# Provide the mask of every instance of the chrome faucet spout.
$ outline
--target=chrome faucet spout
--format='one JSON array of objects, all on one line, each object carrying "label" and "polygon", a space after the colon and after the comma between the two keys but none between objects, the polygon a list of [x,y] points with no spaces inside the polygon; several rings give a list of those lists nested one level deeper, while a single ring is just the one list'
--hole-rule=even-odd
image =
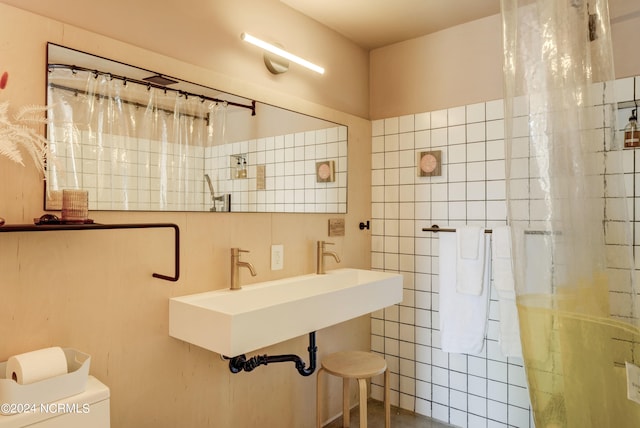
[{"label": "chrome faucet spout", "polygon": [[252,264],[248,262],[240,261],[240,252],[250,252],[247,250],[242,250],[238,248],[231,248],[231,281],[230,290],[237,290],[241,289],[239,278],[239,268],[242,267],[248,268],[252,276],[256,276],[257,274]]},{"label": "chrome faucet spout", "polygon": [[333,243],[322,241],[317,241],[317,255],[316,274],[326,274],[325,270],[324,259],[325,256],[329,256],[333,257],[336,262],[339,263],[342,261],[336,252],[332,251],[325,250],[325,245],[333,245]]}]

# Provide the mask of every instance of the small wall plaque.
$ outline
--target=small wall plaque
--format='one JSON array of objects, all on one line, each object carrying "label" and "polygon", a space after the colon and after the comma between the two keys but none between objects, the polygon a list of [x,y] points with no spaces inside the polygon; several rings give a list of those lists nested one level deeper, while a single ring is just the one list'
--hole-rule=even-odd
[{"label": "small wall plaque", "polygon": [[332,160],[328,160],[326,161],[316,162],[316,181],[320,183],[325,182],[335,182],[335,162]]},{"label": "small wall plaque", "polygon": [[418,176],[424,177],[433,176],[441,176],[441,150],[436,150],[434,151],[426,151],[418,153]]},{"label": "small wall plaque", "polygon": [[266,165],[262,164],[258,165],[256,165],[256,190],[266,190]]},{"label": "small wall plaque", "polygon": [[344,236],[345,234],[345,220],[341,218],[331,218],[333,219],[329,219],[329,227],[328,236]]}]

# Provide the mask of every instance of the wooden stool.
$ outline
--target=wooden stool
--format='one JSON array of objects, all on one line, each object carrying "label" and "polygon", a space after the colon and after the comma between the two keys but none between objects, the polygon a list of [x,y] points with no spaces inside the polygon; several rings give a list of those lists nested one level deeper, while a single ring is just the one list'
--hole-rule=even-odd
[{"label": "wooden stool", "polygon": [[321,407],[322,401],[321,374],[324,369],[329,373],[343,378],[343,427],[350,427],[350,410],[349,385],[350,379],[357,379],[359,384],[360,416],[360,428],[367,427],[367,386],[366,379],[384,373],[384,395],[385,417],[385,427],[390,428],[390,414],[389,373],[385,359],[371,352],[357,351],[345,351],[331,354],[323,358],[317,377],[316,418],[316,428],[321,428]]}]

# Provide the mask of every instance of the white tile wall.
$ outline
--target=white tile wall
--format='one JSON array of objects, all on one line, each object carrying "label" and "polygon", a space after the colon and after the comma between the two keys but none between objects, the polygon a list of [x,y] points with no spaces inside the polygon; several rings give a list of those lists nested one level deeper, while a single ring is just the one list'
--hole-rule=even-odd
[{"label": "white tile wall", "polygon": [[[489,228],[506,223],[504,121],[504,100],[495,101],[372,121],[372,269],[400,271],[404,275],[405,298],[400,305],[372,314],[372,349],[395,363],[390,365],[393,374],[405,380],[392,384],[392,404],[462,427],[505,427],[532,428],[533,423],[522,359],[502,357],[498,342],[499,312],[492,288],[486,346],[480,355],[446,354],[440,348],[438,300],[438,239],[436,234],[421,231],[432,224],[447,225],[478,224]],[[523,179],[512,183],[514,188],[532,202],[514,206],[514,218],[530,218],[536,211],[535,199],[541,192],[527,180],[536,173],[530,168],[527,120],[523,118],[515,123],[517,137],[512,144],[513,156]],[[640,183],[635,164],[640,165],[640,152],[626,150],[622,154],[629,187],[619,190],[637,201],[615,210],[615,201],[607,201],[609,212],[619,213],[626,208],[634,216],[634,226],[640,219],[640,186],[635,186],[637,194],[630,193],[634,180]],[[415,162],[418,151],[438,148],[443,151],[442,177],[418,177]],[[616,82],[619,102],[633,99],[633,78]],[[617,123],[620,130],[626,124],[631,108],[618,111]],[[523,115],[529,112],[527,99],[516,99],[516,111]],[[382,385],[379,378],[371,385],[374,397],[382,399]],[[614,244],[616,237],[615,222],[607,236]],[[613,301],[630,302],[627,296],[612,296]],[[628,305],[619,304],[616,308],[628,314]],[[640,94],[640,79],[636,79],[637,93]]]}]

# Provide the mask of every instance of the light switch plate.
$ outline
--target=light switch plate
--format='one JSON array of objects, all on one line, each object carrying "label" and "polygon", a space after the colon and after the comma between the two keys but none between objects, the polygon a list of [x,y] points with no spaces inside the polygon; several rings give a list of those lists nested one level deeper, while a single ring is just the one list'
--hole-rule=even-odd
[{"label": "light switch plate", "polygon": [[283,248],[283,244],[271,245],[271,270],[283,270],[283,255],[284,257]]}]

